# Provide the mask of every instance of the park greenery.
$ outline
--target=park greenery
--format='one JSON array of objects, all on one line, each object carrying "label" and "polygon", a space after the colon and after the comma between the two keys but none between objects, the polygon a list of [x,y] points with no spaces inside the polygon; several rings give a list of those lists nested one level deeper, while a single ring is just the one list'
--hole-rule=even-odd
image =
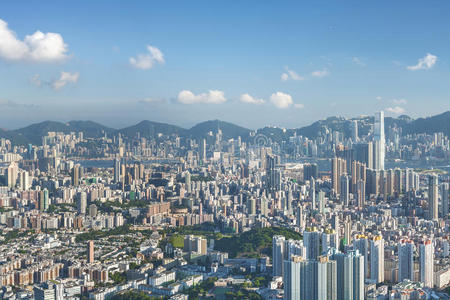
[{"label": "park greenery", "polygon": [[92,230],[88,232],[82,233],[76,236],[76,242],[84,242],[90,240],[97,240],[105,237],[117,235],[124,235],[130,233],[130,227],[129,225],[125,225],[109,230]]},{"label": "park greenery", "polygon": [[229,258],[242,257],[250,257],[255,258],[264,255],[271,257],[272,253],[271,251],[272,239],[274,235],[281,235],[288,239],[300,240],[302,238],[301,234],[287,228],[278,227],[256,228],[246,232],[232,235],[224,235],[216,231],[216,224],[212,223],[204,223],[193,226],[187,226],[176,228],[172,228],[161,231],[160,234],[167,238],[159,245],[163,247],[169,242],[175,247],[179,248],[183,247],[184,236],[190,234],[202,236],[215,240],[215,250],[229,253]]},{"label": "park greenery", "polygon": [[264,254],[271,257],[272,253],[271,249],[272,243],[272,239],[274,235],[281,235],[288,239],[300,240],[303,237],[298,233],[290,229],[278,227],[269,227],[265,228],[255,228],[249,231],[229,237],[225,236],[215,241],[215,249],[224,252],[228,252],[230,258],[241,257],[258,257]]}]

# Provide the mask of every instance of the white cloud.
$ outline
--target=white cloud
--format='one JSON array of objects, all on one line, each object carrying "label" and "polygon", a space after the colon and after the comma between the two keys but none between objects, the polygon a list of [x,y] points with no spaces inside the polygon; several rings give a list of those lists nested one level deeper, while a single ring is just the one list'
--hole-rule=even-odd
[{"label": "white cloud", "polygon": [[304,105],[299,103],[295,103],[297,104],[294,104],[294,107],[298,109],[303,109],[304,107]]},{"label": "white cloud", "polygon": [[277,108],[284,109],[289,107],[294,104],[293,103],[292,97],[288,94],[287,94],[280,92],[276,92],[271,95],[270,100]]},{"label": "white cloud", "polygon": [[286,81],[290,79],[292,80],[299,81],[304,80],[305,78],[301,76],[294,71],[289,69],[286,66],[286,72],[284,73],[282,73],[281,78],[282,81]]},{"label": "white cloud", "polygon": [[322,69],[324,70],[318,70],[311,73],[312,76],[317,77],[324,77],[330,75],[330,72],[326,69]]},{"label": "white cloud", "polygon": [[214,90],[209,90],[209,92],[196,95],[192,92],[188,90],[182,90],[178,95],[178,101],[181,103],[186,104],[205,103],[218,104],[226,102],[227,100],[224,95],[224,91]]},{"label": "white cloud", "polygon": [[70,72],[66,72],[62,71],[59,79],[55,80],[52,82],[52,86],[54,90],[58,90],[60,89],[69,83],[75,83],[77,82],[79,77],[79,73],[77,72],[71,74]]},{"label": "white cloud", "polygon": [[377,96],[376,99],[376,100],[381,101],[382,99],[382,97],[381,96]]},{"label": "white cloud", "polygon": [[61,61],[67,58],[68,47],[65,43],[61,35],[57,33],[44,33],[40,31],[36,31],[34,34],[25,36],[23,41],[17,38],[15,32],[9,29],[7,23],[0,18],[0,58],[9,61],[49,62],[54,62]]},{"label": "white cloud", "polygon": [[145,70],[149,69],[153,67],[155,63],[159,63],[161,64],[165,62],[163,54],[159,49],[150,45],[147,46],[148,53],[142,54],[138,54],[136,58],[132,56],[129,60],[129,61],[132,66],[136,68]]},{"label": "white cloud", "polygon": [[240,100],[241,102],[253,104],[257,104],[257,105],[265,103],[265,100],[263,99],[258,99],[253,97],[247,93],[242,95],[241,94]]},{"label": "white cloud", "polygon": [[40,75],[38,74],[36,74],[30,78],[31,85],[32,84],[36,86],[39,87],[42,85],[42,80],[41,82]]},{"label": "white cloud", "polygon": [[352,59],[353,63],[354,63],[362,67],[365,67],[366,66],[366,62],[365,64],[359,57],[353,57]]},{"label": "white cloud", "polygon": [[436,56],[429,53],[424,57],[419,59],[417,64],[413,66],[407,66],[407,69],[410,70],[414,71],[417,70],[422,70],[429,69],[433,67],[437,61],[437,56]]},{"label": "white cloud", "polygon": [[386,112],[387,111],[394,114],[401,114],[405,113],[405,109],[399,106],[394,106],[396,107],[390,107],[386,108]]},{"label": "white cloud", "polygon": [[407,100],[405,99],[393,99],[392,102],[397,105],[399,105],[403,104],[403,105],[407,104]]}]

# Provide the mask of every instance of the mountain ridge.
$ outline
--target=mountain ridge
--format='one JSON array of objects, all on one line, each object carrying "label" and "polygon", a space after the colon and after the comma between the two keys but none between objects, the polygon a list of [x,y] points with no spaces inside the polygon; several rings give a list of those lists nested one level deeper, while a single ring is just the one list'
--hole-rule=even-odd
[{"label": "mountain ridge", "polygon": [[[106,135],[114,135],[119,133],[128,138],[136,137],[139,133],[140,137],[153,138],[160,134],[167,135],[176,134],[180,136],[198,139],[203,138],[210,140],[214,138],[214,134],[221,128],[223,140],[240,137],[245,141],[252,139],[252,133],[265,135],[272,140],[283,140],[295,133],[310,138],[315,138],[324,126],[334,130],[342,131],[348,137],[350,129],[348,119],[340,117],[329,117],[325,119],[316,121],[309,125],[298,128],[287,129],[279,127],[265,127],[253,130],[229,122],[218,120],[210,120],[198,123],[190,128],[185,128],[175,125],[145,120],[133,125],[118,129],[112,128],[93,121],[74,120],[67,122],[47,121],[31,124],[22,128],[11,130],[0,129],[0,138],[10,139],[14,145],[40,144],[43,136],[52,131],[68,133],[73,132],[82,132],[86,138],[99,138]],[[450,110],[440,114],[423,118],[412,119],[407,116],[401,116],[397,118],[385,117],[385,129],[395,123],[397,127],[401,127],[404,134],[445,132],[443,133],[450,137]],[[366,134],[370,128],[360,123],[359,134]],[[370,121],[374,117],[368,116],[357,118]]]}]

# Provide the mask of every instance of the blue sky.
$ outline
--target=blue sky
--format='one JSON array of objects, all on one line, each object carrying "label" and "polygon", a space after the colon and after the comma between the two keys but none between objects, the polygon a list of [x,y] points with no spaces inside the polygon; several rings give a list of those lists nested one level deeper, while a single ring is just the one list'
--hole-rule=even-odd
[{"label": "blue sky", "polygon": [[449,68],[450,42],[449,1],[321,1],[207,1],[1,1],[0,9],[0,128],[14,128],[45,120],[93,120],[114,127],[128,126],[144,119],[175,124],[188,127],[200,121],[219,119],[254,128],[269,125],[299,127],[332,115],[352,117],[382,109],[389,115],[407,114],[413,117],[433,115],[450,109]]}]

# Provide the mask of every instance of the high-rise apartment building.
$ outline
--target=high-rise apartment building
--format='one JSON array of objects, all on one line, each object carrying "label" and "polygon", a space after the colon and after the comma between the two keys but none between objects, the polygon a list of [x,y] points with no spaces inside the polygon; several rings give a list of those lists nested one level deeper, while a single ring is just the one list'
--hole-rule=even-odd
[{"label": "high-rise apartment building", "polygon": [[433,244],[431,240],[424,240],[419,246],[420,270],[420,281],[424,283],[424,286],[432,288],[434,283],[434,248]]},{"label": "high-rise apartment building", "polygon": [[442,217],[446,217],[448,215],[449,211],[449,183],[443,183],[441,186],[441,215]]},{"label": "high-rise apartment building", "polygon": [[303,233],[303,241],[304,245],[306,248],[306,259],[312,260],[317,258],[320,254],[320,239],[321,233],[317,231],[317,229],[313,227],[311,228],[306,228],[306,229]]},{"label": "high-rise apartment building", "polygon": [[346,254],[342,253],[337,253],[333,254],[332,259],[336,260],[337,266],[337,300],[364,300],[364,280],[365,276],[364,271],[364,257],[357,251],[350,251]]},{"label": "high-rise apartment building", "polygon": [[280,236],[276,235],[274,237],[273,235],[272,250],[272,260],[273,272],[273,276],[282,276],[283,274],[283,270],[284,252],[285,240],[284,236]]},{"label": "high-rise apartment building", "polygon": [[87,248],[87,262],[89,263],[93,263],[94,261],[94,241],[88,241]]},{"label": "high-rise apartment building", "polygon": [[400,282],[406,279],[410,279],[408,280],[414,281],[414,264],[413,260],[414,254],[414,244],[412,241],[403,239],[399,241],[398,246],[398,281]]},{"label": "high-rise apartment building", "polygon": [[369,241],[370,245],[370,278],[377,283],[380,283],[384,281],[384,240],[382,236],[375,236]]},{"label": "high-rise apartment building", "polygon": [[330,260],[324,256],[318,257],[318,260],[304,260],[303,258],[294,256],[291,260],[285,260],[284,265],[285,273],[283,277],[284,287],[284,299],[289,300],[313,300],[326,299],[337,300],[337,274],[336,261]]},{"label": "high-rise apartment building", "polygon": [[428,190],[428,209],[429,219],[432,220],[437,220],[438,218],[438,196],[439,198],[438,191],[438,176],[435,174],[433,174],[429,176]]}]

